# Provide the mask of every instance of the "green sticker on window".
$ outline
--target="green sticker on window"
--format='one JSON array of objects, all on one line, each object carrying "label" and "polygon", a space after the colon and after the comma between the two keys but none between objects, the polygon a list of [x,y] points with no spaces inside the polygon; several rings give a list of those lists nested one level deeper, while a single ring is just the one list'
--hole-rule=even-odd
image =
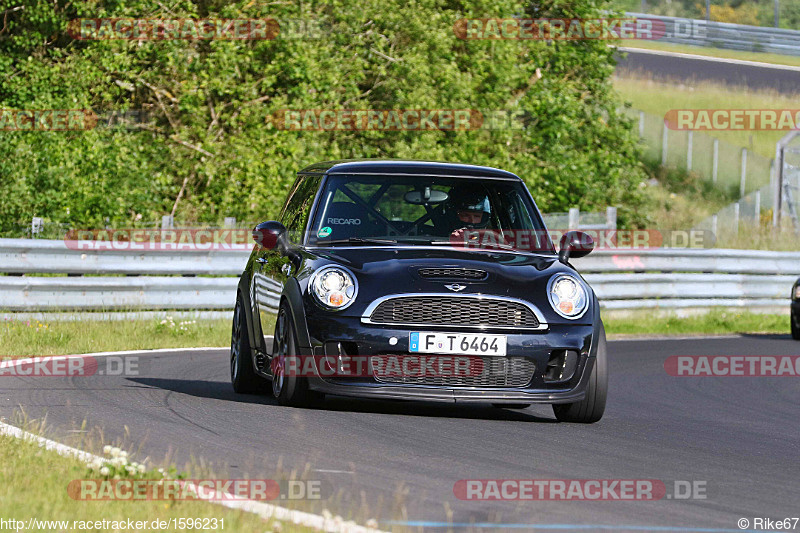
[{"label": "green sticker on window", "polygon": [[326,226],[327,227],[322,227],[318,232],[318,237],[323,238],[328,236],[332,233],[332,229],[330,227]]}]

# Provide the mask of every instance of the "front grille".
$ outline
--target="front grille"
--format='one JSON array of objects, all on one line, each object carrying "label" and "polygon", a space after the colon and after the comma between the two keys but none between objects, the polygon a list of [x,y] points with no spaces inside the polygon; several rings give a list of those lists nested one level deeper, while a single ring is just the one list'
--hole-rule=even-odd
[{"label": "front grille", "polygon": [[454,268],[422,268],[418,271],[421,276],[427,278],[437,278],[460,279],[482,280],[488,277],[487,271],[476,269]]},{"label": "front grille", "polygon": [[379,304],[370,316],[370,321],[374,323],[421,325],[442,325],[468,327],[533,328],[539,327],[539,321],[530,309],[522,303],[498,299],[439,296],[409,296],[389,299]]},{"label": "front grille", "polygon": [[[403,358],[413,358],[417,360],[407,366],[415,369],[425,365],[420,359],[444,357],[451,360],[455,357],[467,357],[460,356],[411,355],[373,355],[371,359],[373,377],[378,381],[384,383],[425,385],[455,387],[519,388],[527,386],[533,378],[536,367],[534,362],[529,359],[521,357],[471,357],[470,370],[478,368],[478,371],[462,372],[460,376],[453,372],[404,372]],[[434,362],[433,368],[439,368]]]}]

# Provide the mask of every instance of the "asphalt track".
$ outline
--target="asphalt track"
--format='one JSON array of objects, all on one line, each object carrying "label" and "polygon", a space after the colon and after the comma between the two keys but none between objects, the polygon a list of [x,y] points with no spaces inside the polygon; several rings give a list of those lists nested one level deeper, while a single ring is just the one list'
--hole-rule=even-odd
[{"label": "asphalt track", "polygon": [[[357,400],[329,397],[323,406],[312,409],[281,408],[268,396],[234,396],[229,383],[227,350],[174,352],[139,356],[137,376],[45,377],[0,376],[0,415],[8,420],[21,405],[32,419],[46,415],[51,437],[68,442],[85,419],[89,428],[101,428],[108,442],[120,441],[138,448],[136,459],[171,457],[178,465],[211,463],[216,477],[274,477],[279,463],[283,472],[310,468],[305,477],[326,480],[336,493],[328,501],[309,504],[308,511],[328,508],[335,513],[364,510],[363,516],[377,516],[385,530],[395,518],[436,530],[439,522],[454,522],[457,529],[596,531],[738,531],[737,519],[760,517],[780,518],[800,516],[800,427],[798,423],[799,377],[673,377],[666,374],[663,363],[669,355],[800,355],[800,343],[780,334],[711,339],[619,341],[609,343],[611,392],[605,418],[595,425],[557,424],[548,406],[535,406],[522,411],[500,410],[487,406]],[[674,479],[706,483],[706,499],[642,501],[465,501],[455,498],[452,486],[460,479],[663,479],[671,496]]]},{"label": "asphalt track", "polygon": [[754,62],[705,57],[696,55],[626,48],[622,48],[625,54],[617,57],[616,75],[621,76],[647,76],[657,80],[672,81],[678,80],[682,83],[689,83],[693,81],[708,82],[747,87],[756,90],[773,90],[783,94],[792,95],[800,94],[800,67],[776,65]]}]

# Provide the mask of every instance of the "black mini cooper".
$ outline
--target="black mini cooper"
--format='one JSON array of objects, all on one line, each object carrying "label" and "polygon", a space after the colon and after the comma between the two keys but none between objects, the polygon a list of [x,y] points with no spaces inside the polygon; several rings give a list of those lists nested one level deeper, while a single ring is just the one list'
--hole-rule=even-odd
[{"label": "black mini cooper", "polygon": [[277,221],[262,222],[252,231],[256,244],[239,282],[234,314],[230,365],[233,388],[237,393],[252,393],[270,389],[281,405],[305,405],[328,394],[366,398],[490,403],[496,407],[523,408],[535,403],[550,403],[558,420],[589,423],[599,420],[604,412],[607,390],[606,340],[596,295],[568,260],[588,254],[594,245],[589,235],[573,230],[564,234],[556,251],[533,199],[520,177],[506,171],[473,165],[415,161],[360,160],[317,163],[299,172]]}]

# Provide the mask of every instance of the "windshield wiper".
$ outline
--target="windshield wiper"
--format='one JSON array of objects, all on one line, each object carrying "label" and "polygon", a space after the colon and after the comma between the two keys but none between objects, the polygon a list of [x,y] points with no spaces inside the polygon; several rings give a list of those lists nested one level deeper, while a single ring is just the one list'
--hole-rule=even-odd
[{"label": "windshield wiper", "polygon": [[489,245],[484,246],[473,244],[460,240],[453,241],[447,240],[449,241],[429,241],[429,245],[446,245],[467,247],[473,249],[490,249],[493,247],[501,248],[502,249],[518,251],[516,247],[503,243],[493,242]]},{"label": "windshield wiper", "polygon": [[328,241],[318,241],[316,245],[341,244],[354,244],[352,243],[361,244],[397,244],[397,240],[385,239],[364,238],[358,237],[351,237],[347,239],[336,239]]}]

